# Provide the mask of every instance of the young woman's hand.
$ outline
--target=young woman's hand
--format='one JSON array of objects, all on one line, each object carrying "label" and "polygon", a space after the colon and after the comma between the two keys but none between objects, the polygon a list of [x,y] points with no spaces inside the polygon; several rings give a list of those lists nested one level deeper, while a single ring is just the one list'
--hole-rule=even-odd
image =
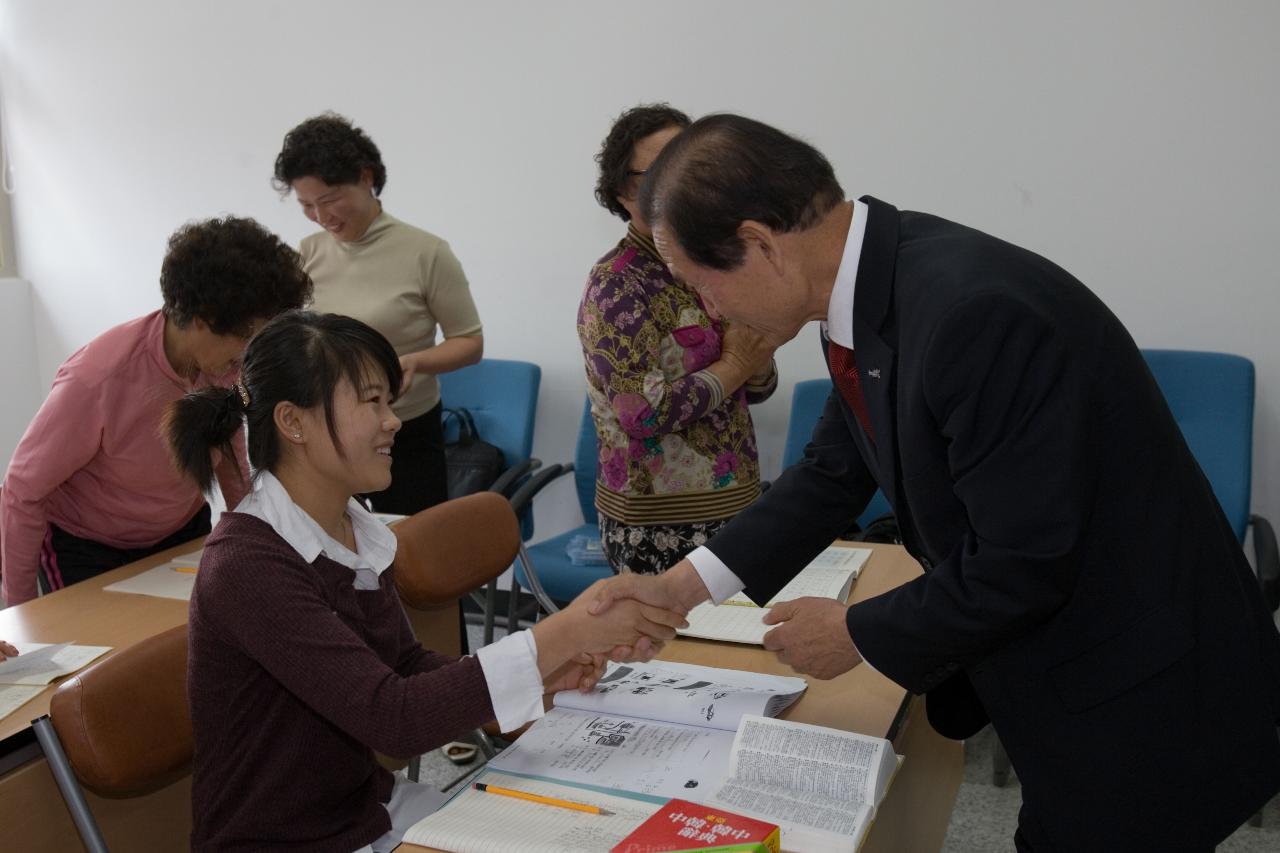
[{"label": "young woman's hand", "polygon": [[607,657],[602,654],[593,655],[588,653],[581,653],[544,678],[544,691],[549,695],[565,690],[577,690],[583,693],[589,692],[604,674]]}]

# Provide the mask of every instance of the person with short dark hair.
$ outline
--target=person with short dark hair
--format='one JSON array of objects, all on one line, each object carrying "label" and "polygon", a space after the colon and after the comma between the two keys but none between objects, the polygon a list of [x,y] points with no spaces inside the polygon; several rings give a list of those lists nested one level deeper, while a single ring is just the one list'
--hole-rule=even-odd
[{"label": "person with short dark hair", "polygon": [[580,305],[577,326],[585,360],[589,396],[599,444],[595,501],[604,551],[614,571],[661,573],[695,547],[704,544],[730,517],[753,501],[760,492],[758,453],[748,404],[762,402],[774,392],[778,380],[771,349],[742,326],[727,325],[706,309],[694,291],[674,278],[654,247],[649,225],[636,204],[641,177],[664,146],[690,124],[687,116],[663,103],[630,108],[616,119],[598,154],[599,176],[595,192],[598,202],[629,225],[625,238],[593,265]]},{"label": "person with short dark hair", "polygon": [[625,595],[678,611],[743,590],[764,603],[844,529],[880,487],[895,510],[906,547],[926,572],[894,590],[854,605],[808,597],[771,608],[764,645],[799,672],[830,679],[865,661],[912,693],[925,694],[929,722],[944,736],[963,739],[992,723],[1022,784],[1023,802],[1015,843],[1019,850],[1209,851],[1280,790],[1280,637],[1262,600],[1258,582],[1138,348],[1120,321],[1079,280],[1041,256],[936,216],[901,210],[869,196],[847,201],[827,158],[803,141],[745,117],[718,114],[695,123],[669,144],[649,171],[639,202],[665,259],[715,310],[780,344],[817,319],[833,389],[803,458],[713,540],[660,578],[621,577],[607,581],[596,612]]},{"label": "person with short dark hair", "polygon": [[397,352],[375,329],[347,316],[290,311],[269,322],[247,345],[239,383],[227,388],[205,388],[171,404],[163,428],[176,464],[196,488],[207,488],[213,475],[207,460],[246,424],[254,476],[252,492],[232,511],[223,514],[205,544],[190,604],[188,690],[194,737],[192,850],[304,850],[314,853],[393,850],[407,828],[444,802],[436,788],[395,777],[378,763],[374,751],[401,759],[424,753],[494,719],[507,732],[543,714],[545,693],[563,689],[589,689],[604,672],[604,653],[643,638],[658,644],[673,637],[681,617],[633,602],[631,608],[602,618],[589,615],[586,598],[467,657],[455,658],[424,650],[415,639],[395,589],[396,536],[353,496],[383,490],[390,479],[400,422],[391,407],[403,377]]},{"label": "person with short dark hair", "polygon": [[[28,428],[10,460],[2,494],[3,593],[10,606],[37,597],[38,581],[50,592],[208,533],[211,515],[203,494],[172,468],[157,428],[165,405],[191,389],[211,382],[230,382],[237,374],[239,357],[253,332],[281,310],[300,307],[311,297],[311,283],[294,251],[252,219],[228,217],[186,224],[171,236],[160,273],[163,308],[105,332],[72,355],[57,371],[51,392]],[[211,460],[228,507],[235,505],[243,494],[245,469],[230,451]]]},{"label": "person with short dark hair", "polygon": [[[377,511],[410,514],[448,499],[438,376],[478,362],[483,354],[482,326],[462,267],[446,240],[394,218],[384,211],[380,199],[386,180],[386,169],[374,140],[344,117],[329,112],[306,120],[287,133],[275,163],[273,183],[282,194],[294,193],[305,216],[325,229],[303,239],[300,248],[305,268],[315,282],[315,309],[353,316],[373,326],[394,344],[404,370],[406,387],[397,399],[396,412],[403,422],[391,485],[385,492],[369,496]],[[444,339],[437,343],[437,329]]]}]

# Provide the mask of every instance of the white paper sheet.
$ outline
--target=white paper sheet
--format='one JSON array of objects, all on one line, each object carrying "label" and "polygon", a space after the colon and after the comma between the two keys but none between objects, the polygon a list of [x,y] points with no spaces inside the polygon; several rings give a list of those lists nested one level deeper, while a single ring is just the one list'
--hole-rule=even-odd
[{"label": "white paper sheet", "polygon": [[171,563],[166,563],[124,580],[105,586],[104,590],[109,592],[130,593],[180,600],[189,602],[195,583],[197,573],[178,571]]},{"label": "white paper sheet", "polygon": [[404,837],[404,842],[464,853],[602,853],[617,844],[660,807],[655,804],[539,780],[515,777],[489,770],[479,779],[485,783],[596,806],[612,811],[613,815],[596,815],[477,791],[469,787],[438,811],[411,827]]},{"label": "white paper sheet", "polygon": [[74,672],[109,651],[112,647],[98,646],[79,646],[68,643],[56,644],[45,644],[19,641],[11,643],[19,650],[19,656],[0,662],[0,684],[33,685],[46,685],[57,678]]}]

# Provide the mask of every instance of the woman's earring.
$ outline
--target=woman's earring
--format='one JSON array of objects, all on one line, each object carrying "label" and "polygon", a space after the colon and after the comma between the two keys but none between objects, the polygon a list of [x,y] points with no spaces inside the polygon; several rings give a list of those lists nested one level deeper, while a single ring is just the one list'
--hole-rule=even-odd
[{"label": "woman's earring", "polygon": [[293,434],[293,438],[295,439],[299,439],[299,441],[302,437],[302,436],[300,432],[294,432]]}]

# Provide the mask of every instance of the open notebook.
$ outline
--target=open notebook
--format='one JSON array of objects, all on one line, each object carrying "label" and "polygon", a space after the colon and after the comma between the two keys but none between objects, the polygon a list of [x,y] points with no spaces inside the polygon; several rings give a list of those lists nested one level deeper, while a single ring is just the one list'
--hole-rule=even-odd
[{"label": "open notebook", "polygon": [[809,596],[830,598],[845,602],[855,580],[872,553],[870,549],[839,546],[830,546],[823,551],[800,572],[761,609],[739,592],[718,606],[706,602],[695,607],[687,616],[689,625],[677,633],[685,636],[740,643],[762,645],[764,636],[770,628],[761,622],[768,608],[783,602]]},{"label": "open notebook", "polygon": [[19,650],[19,655],[0,662],[0,718],[7,716],[41,693],[49,683],[56,679],[73,673],[109,651],[112,647],[98,646],[80,646],[69,643],[49,644],[17,641],[12,643]]}]

